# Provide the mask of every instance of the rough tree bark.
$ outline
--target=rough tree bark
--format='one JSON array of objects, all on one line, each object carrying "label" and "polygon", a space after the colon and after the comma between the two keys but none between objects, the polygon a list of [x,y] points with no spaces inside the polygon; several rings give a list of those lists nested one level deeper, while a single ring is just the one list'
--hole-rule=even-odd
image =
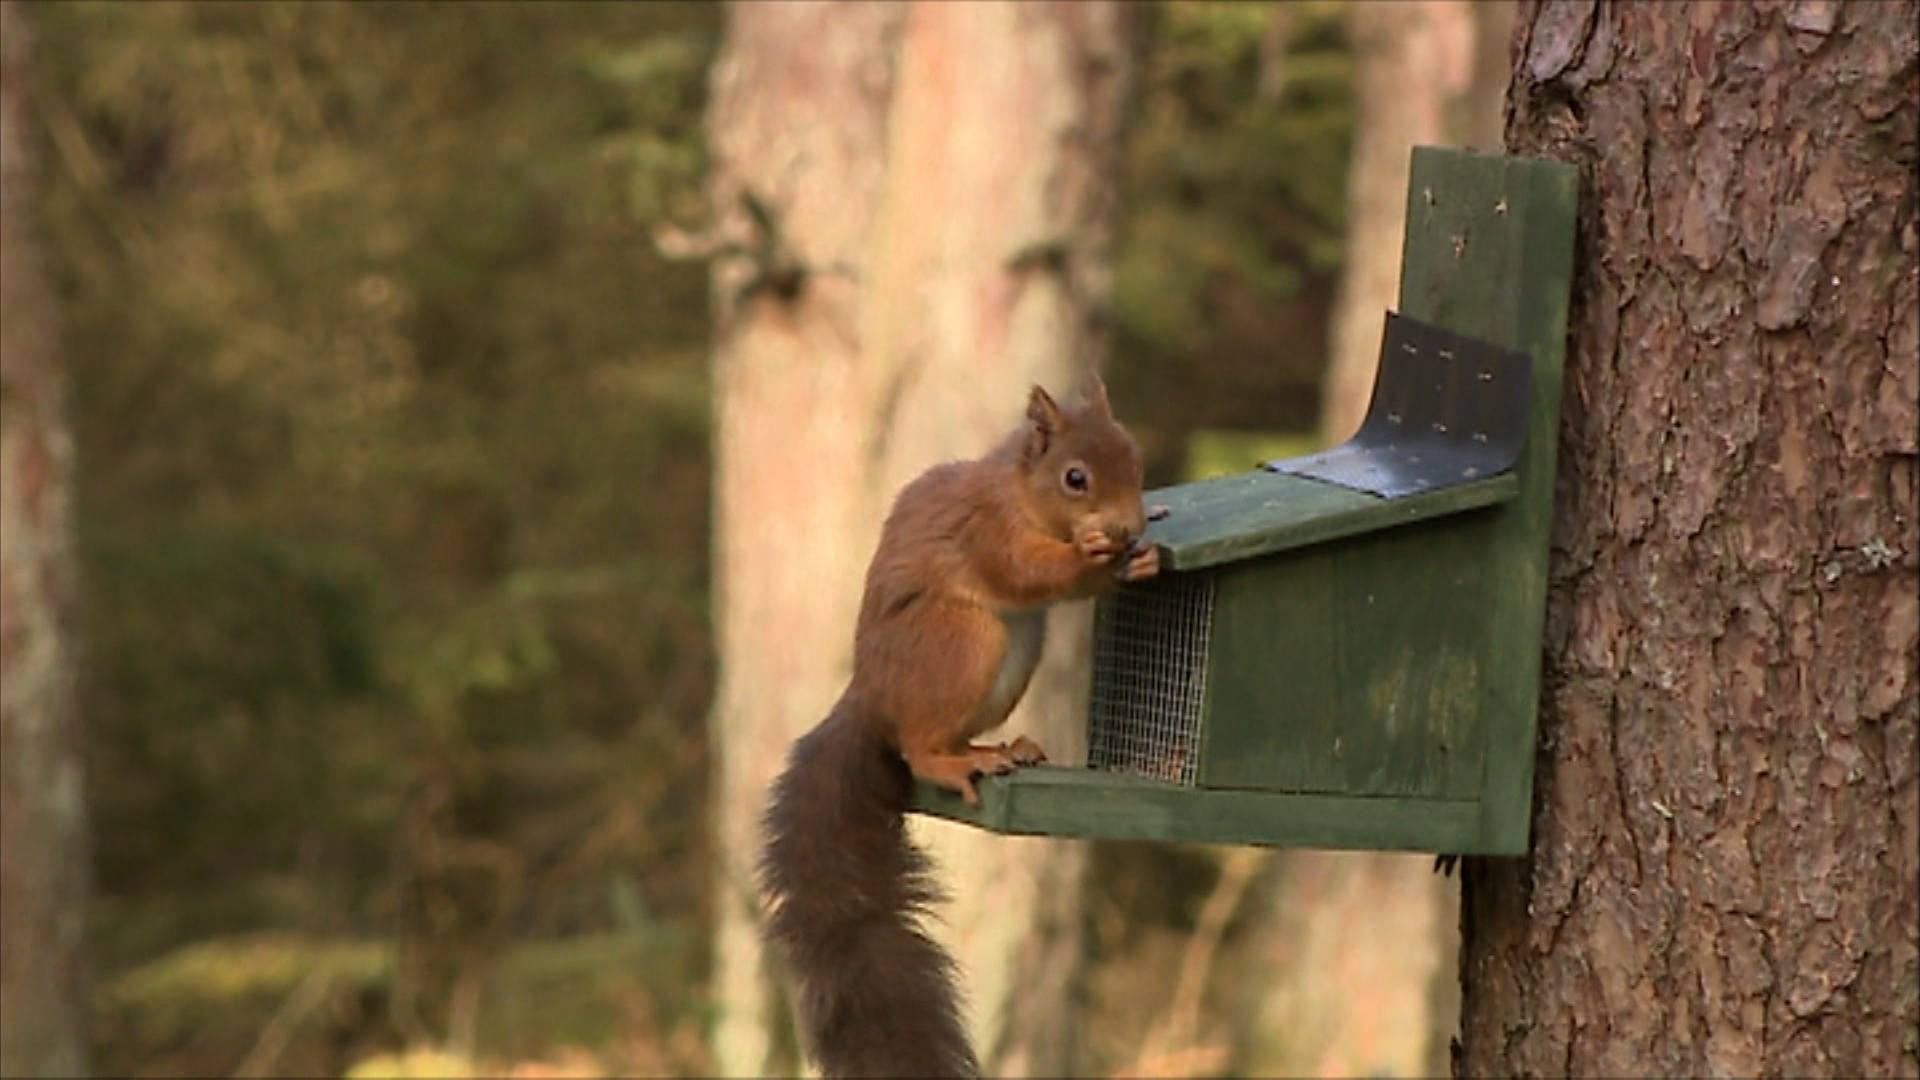
[{"label": "rough tree bark", "polygon": [[35,184],[27,98],[30,37],[22,4],[0,3],[0,1076],[78,1076],[86,1071],[81,941],[88,864],[71,637],[72,557],[68,510],[73,448],[63,413],[64,376],[56,354],[56,324],[33,229]]},{"label": "rough tree bark", "polygon": [[[754,253],[716,261],[716,624],[723,667],[711,731],[717,757],[721,863],[715,973],[720,1067],[732,1075],[780,1070],[791,1059],[773,1033],[780,1010],[758,946],[750,865],[764,792],[792,739],[821,718],[846,681],[861,576],[892,493],[931,463],[981,452],[1019,419],[1027,385],[1036,381],[1070,394],[1105,349],[1096,311],[1104,294],[1121,114],[1132,69],[1131,11],[1111,3],[929,5],[744,5],[730,8],[727,42],[715,69],[709,121],[718,227]],[[976,1041],[992,1074],[1060,1074],[1071,1066],[1070,985],[1080,956],[1077,899],[1084,858],[1078,844],[985,837],[947,824],[917,823],[955,893],[944,928],[964,971]],[[1056,612],[1046,660],[1009,729],[1032,733],[1057,756],[1071,755],[1082,734],[1086,610]]]},{"label": "rough tree bark", "polygon": [[1914,1075],[1920,1006],[1917,727],[1916,398],[1920,391],[1920,239],[1916,239],[1916,112],[1920,110],[1919,3],[1524,4],[1515,37],[1507,141],[1511,151],[1575,162],[1584,180],[1565,395],[1532,855],[1526,860],[1470,860],[1466,871],[1463,1041],[1454,1064],[1459,1075]]}]

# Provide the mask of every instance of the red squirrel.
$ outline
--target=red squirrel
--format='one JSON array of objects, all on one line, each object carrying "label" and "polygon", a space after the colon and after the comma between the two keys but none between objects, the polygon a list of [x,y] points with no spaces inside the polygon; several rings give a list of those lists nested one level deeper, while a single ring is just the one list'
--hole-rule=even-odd
[{"label": "red squirrel", "polygon": [[1158,549],[1143,540],[1142,457],[1113,414],[1097,376],[1080,407],[1062,408],[1038,385],[1031,390],[1025,422],[984,458],[935,466],[898,494],[868,569],[856,630],[852,681],[824,721],[794,743],[786,769],[771,788],[759,877],[768,902],[766,935],[798,981],[797,1016],[804,1049],[828,1076],[977,1077],[980,1065],[960,1019],[952,961],[921,928],[920,918],[940,896],[925,856],[909,839],[903,822],[915,776],[979,802],[973,778],[1046,760],[1041,748],[1023,735],[1010,743],[976,744],[973,740],[1001,724],[1021,697],[1040,658],[1048,605],[1150,577],[1159,570]]}]

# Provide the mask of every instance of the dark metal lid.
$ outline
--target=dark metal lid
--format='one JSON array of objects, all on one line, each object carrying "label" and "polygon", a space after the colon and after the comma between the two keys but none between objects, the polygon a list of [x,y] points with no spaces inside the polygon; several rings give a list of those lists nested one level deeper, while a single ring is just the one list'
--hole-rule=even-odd
[{"label": "dark metal lid", "polygon": [[1368,411],[1359,431],[1346,444],[1314,454],[1263,463],[1268,470],[1306,476],[1392,499],[1486,479],[1512,469],[1524,441],[1528,425],[1531,364],[1528,355],[1464,336],[1388,311],[1378,374]]}]

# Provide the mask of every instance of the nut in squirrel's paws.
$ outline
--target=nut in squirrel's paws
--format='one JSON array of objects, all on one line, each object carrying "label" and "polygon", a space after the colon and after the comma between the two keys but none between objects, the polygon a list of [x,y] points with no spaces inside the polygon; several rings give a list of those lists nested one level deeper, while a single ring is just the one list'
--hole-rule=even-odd
[{"label": "nut in squirrel's paws", "polygon": [[1116,574],[1122,581],[1130,583],[1147,580],[1155,576],[1161,567],[1158,546],[1142,537],[1137,537],[1128,547],[1124,560],[1116,569]]},{"label": "nut in squirrel's paws", "polygon": [[1123,546],[1104,531],[1093,531],[1079,535],[1075,540],[1076,549],[1085,560],[1095,565],[1106,565],[1125,552]]},{"label": "nut in squirrel's paws", "polygon": [[1005,746],[1012,760],[1019,765],[1031,765],[1045,762],[1048,758],[1038,744],[1026,736],[1017,736],[1013,742]]}]

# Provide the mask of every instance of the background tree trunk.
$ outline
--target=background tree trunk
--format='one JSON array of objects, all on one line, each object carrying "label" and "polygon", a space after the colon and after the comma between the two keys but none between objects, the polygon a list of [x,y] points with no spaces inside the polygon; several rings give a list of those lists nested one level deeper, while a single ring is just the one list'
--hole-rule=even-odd
[{"label": "background tree trunk", "polygon": [[[722,859],[715,980],[720,1067],[734,1075],[780,1068],[787,1053],[770,1034],[776,1009],[755,933],[757,910],[749,875],[761,799],[791,740],[819,720],[846,682],[861,577],[893,492],[932,463],[981,453],[1019,419],[1027,385],[1037,381],[1070,395],[1104,350],[1097,309],[1104,294],[1120,122],[1132,67],[1130,12],[1112,3],[933,5],[739,5],[730,10],[727,43],[715,71],[709,123],[720,228],[763,252],[716,263],[716,624],[723,664],[714,723]],[[1059,1074],[1071,1067],[1070,984],[1078,967],[1080,844],[986,837],[955,826],[918,821],[957,897],[947,908],[946,934],[963,967],[977,1044],[994,1075]],[[1083,737],[1086,605],[1056,613],[1047,659],[1009,729],[1031,733],[1065,760]],[[768,237],[741,208],[749,195],[778,235]]]},{"label": "background tree trunk", "polygon": [[69,622],[73,584],[69,513],[72,446],[62,409],[64,379],[56,355],[56,323],[33,232],[35,181],[27,97],[30,38],[22,4],[0,3],[0,1076],[84,1075],[86,1069],[82,945],[88,854],[75,708],[75,674]]},{"label": "background tree trunk", "polygon": [[1371,393],[1385,308],[1393,306],[1397,292],[1410,149],[1417,144],[1444,144],[1496,149],[1503,83],[1480,77],[1480,26],[1498,27],[1511,19],[1511,3],[1462,0],[1390,0],[1352,5],[1344,12],[1354,55],[1355,118],[1348,176],[1347,227],[1343,276],[1332,319],[1329,365],[1322,389],[1322,442],[1336,446],[1358,429]]},{"label": "background tree trunk", "polygon": [[1513,152],[1576,162],[1585,177],[1565,398],[1532,856],[1467,863],[1463,1043],[1454,1065],[1459,1075],[1914,1075],[1918,1070],[1916,801],[1916,396],[1920,394],[1920,243],[1916,239],[1917,3],[1865,4],[1524,4],[1519,13],[1507,142]]},{"label": "background tree trunk", "polygon": [[[785,1071],[791,1051],[776,1044],[778,1000],[763,962],[752,868],[764,795],[792,737],[816,721],[837,694],[848,669],[864,554],[856,549],[870,501],[865,449],[874,395],[860,349],[861,279],[869,228],[882,197],[885,146],[894,68],[891,53],[905,10],[884,5],[763,4],[731,6],[725,43],[715,66],[708,120],[713,200],[723,223],[756,244],[780,242],[783,250],[763,261],[723,260],[715,263],[714,615],[719,677],[711,726],[719,879],[715,894],[715,1058],[724,1076],[755,1076]],[[740,201],[750,196],[779,214],[780,237],[757,236],[744,222]],[[790,299],[785,278],[793,257],[805,257],[813,271]]]},{"label": "background tree trunk", "polygon": [[[1446,1068],[1446,1051],[1458,1017],[1458,889],[1455,880],[1433,874],[1431,858],[1402,854],[1289,851],[1276,858],[1273,923],[1266,936],[1274,973],[1260,1010],[1248,1066],[1258,1071],[1323,1075],[1431,1075]],[[1336,445],[1356,431],[1370,399],[1385,311],[1396,304],[1410,151],[1417,144],[1445,144],[1497,149],[1507,66],[1505,51],[1513,4],[1459,0],[1402,0],[1351,5],[1344,13],[1354,54],[1355,120],[1349,170],[1344,271],[1331,320],[1329,365],[1322,389],[1322,443]]]}]

